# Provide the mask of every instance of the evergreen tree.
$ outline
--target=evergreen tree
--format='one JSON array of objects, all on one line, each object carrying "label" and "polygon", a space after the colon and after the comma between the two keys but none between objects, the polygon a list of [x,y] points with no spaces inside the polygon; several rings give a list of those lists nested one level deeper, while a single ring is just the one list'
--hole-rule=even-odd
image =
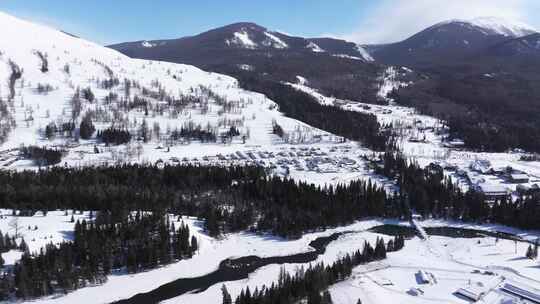
[{"label": "evergreen tree", "polygon": [[151,132],[150,130],[147,122],[146,119],[143,119],[143,121],[141,125],[139,130],[139,134],[143,141],[144,142],[146,143],[150,141],[151,139]]},{"label": "evergreen tree", "polygon": [[315,290],[314,290],[310,292],[308,296],[308,300],[307,303],[310,304],[322,304],[324,303],[322,298],[319,292]]},{"label": "evergreen tree", "polygon": [[526,252],[526,257],[530,259],[534,259],[534,250],[532,246],[530,244]]},{"label": "evergreen tree", "polygon": [[333,303],[330,292],[327,290],[323,292],[322,303],[325,304],[331,304]]},{"label": "evergreen tree", "polygon": [[225,304],[232,304],[232,298],[227,289],[225,285],[222,285],[221,289],[222,293],[222,303]]},{"label": "evergreen tree", "polygon": [[191,241],[191,248],[192,252],[197,252],[198,250],[198,242],[196,237],[194,236],[192,236]]},{"label": "evergreen tree", "polygon": [[87,140],[91,138],[95,131],[95,127],[91,119],[91,115],[87,114],[82,120],[80,124],[80,137],[83,139]]}]

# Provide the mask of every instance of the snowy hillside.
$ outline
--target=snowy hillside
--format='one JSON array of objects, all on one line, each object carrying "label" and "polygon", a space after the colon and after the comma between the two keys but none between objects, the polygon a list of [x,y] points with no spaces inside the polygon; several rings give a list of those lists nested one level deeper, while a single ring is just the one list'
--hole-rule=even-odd
[{"label": "snowy hillside", "polygon": [[[213,142],[218,149],[231,150],[231,145],[242,146],[269,145],[281,139],[271,133],[273,121],[277,121],[285,130],[304,130],[320,135],[326,134],[297,121],[283,117],[274,103],[262,95],[239,89],[236,80],[227,76],[206,72],[192,66],[143,60],[131,59],[115,51],[44,26],[33,24],[0,12],[0,79],[0,89],[2,109],[0,120],[5,136],[1,146],[0,166],[15,166],[29,164],[12,151],[22,145],[54,146],[69,152],[64,160],[70,164],[92,163],[122,159],[129,162],[137,154],[138,160],[166,158],[165,147],[172,152],[168,157],[179,151],[208,149],[197,145],[188,150],[186,145],[193,139],[180,135],[182,129],[217,138]],[[106,147],[95,138],[97,134],[108,127],[130,131],[132,138],[131,145],[122,145],[115,147]],[[89,116],[97,129],[87,141],[79,137],[79,128],[82,118]],[[277,37],[269,36],[274,44],[284,47]],[[239,35],[237,40],[247,43],[247,37]],[[162,156],[156,156],[155,147],[162,149]],[[190,156],[190,153],[176,153],[176,156]],[[148,41],[144,47],[154,46]]]}]

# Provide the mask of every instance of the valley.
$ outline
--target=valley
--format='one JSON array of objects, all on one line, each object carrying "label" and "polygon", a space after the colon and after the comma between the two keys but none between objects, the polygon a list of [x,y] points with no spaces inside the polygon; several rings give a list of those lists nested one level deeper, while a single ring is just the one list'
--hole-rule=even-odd
[{"label": "valley", "polygon": [[[534,141],[523,150],[522,141],[496,141],[490,149],[471,148],[469,132],[460,133],[446,110],[462,102],[431,88],[443,79],[437,70],[449,62],[435,62],[441,47],[455,56],[449,59],[464,62],[494,43],[500,43],[494,54],[515,54],[515,45],[526,45],[527,61],[536,56],[535,33],[529,27],[505,24],[494,19],[456,20],[440,23],[403,42],[376,47],[332,38],[301,38],[249,23],[237,23],[182,39],[144,40],[105,47],[63,32],[0,12],[0,110],[0,258],[3,276],[0,280],[0,301],[19,303],[260,303],[304,279],[310,294],[287,298],[290,303],[311,303],[310,297],[330,294],[334,304],[377,303],[519,303],[540,293],[538,246],[540,238],[540,162]],[[483,139],[491,140],[505,132],[494,127]],[[305,273],[308,269],[326,277],[319,282]],[[480,47],[459,53],[464,41]],[[414,45],[424,45],[420,51],[402,51]],[[399,248],[396,243],[403,236],[405,244]],[[444,32],[436,42],[431,35]]]}]

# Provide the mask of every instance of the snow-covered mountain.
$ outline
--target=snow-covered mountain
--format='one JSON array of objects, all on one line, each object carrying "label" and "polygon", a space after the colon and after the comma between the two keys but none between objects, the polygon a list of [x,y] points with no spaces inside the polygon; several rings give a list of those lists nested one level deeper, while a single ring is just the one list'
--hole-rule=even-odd
[{"label": "snow-covered mountain", "polygon": [[130,42],[109,46],[134,57],[150,57],[156,53],[171,53],[170,56],[177,56],[188,59],[196,49],[224,49],[260,51],[273,52],[278,51],[290,53],[300,53],[304,52],[323,53],[328,56],[346,56],[354,59],[366,61],[373,61],[372,57],[360,46],[353,43],[331,38],[308,38],[296,37],[270,30],[254,23],[242,22],[211,30],[196,36],[170,40],[159,40]]},{"label": "snow-covered mountain", "polygon": [[374,48],[370,48],[373,57],[379,61],[389,64],[397,64],[415,66],[422,66],[442,63],[446,63],[476,55],[490,47],[508,40],[517,38],[536,33],[535,29],[523,23],[492,17],[484,17],[470,20],[451,20],[439,23],[424,30],[403,41]]},{"label": "snow-covered mountain", "polygon": [[[69,151],[65,162],[80,164],[118,159],[120,153],[129,160],[135,154],[140,158],[159,159],[159,153],[150,151],[157,147],[171,146],[171,153],[183,148],[171,142],[174,131],[184,128],[199,130],[218,136],[225,134],[234,126],[235,130],[227,139],[239,145],[270,145],[277,138],[270,132],[274,119],[284,128],[294,129],[300,127],[312,129],[303,123],[284,117],[278,110],[276,104],[262,95],[240,89],[236,79],[223,75],[203,71],[193,66],[136,59],[132,59],[116,51],[56,30],[0,13],[0,132],[0,166],[11,164],[18,159],[16,154],[4,154],[23,145],[56,146]],[[110,127],[129,131],[133,139],[130,145],[107,147],[96,140],[96,133]],[[79,139],[79,124],[85,116],[90,117],[97,130],[89,140]],[[95,144],[102,153],[94,154]],[[138,154],[132,147],[140,144]],[[152,48],[154,44],[148,43],[143,47]],[[145,142],[139,140],[150,135]],[[324,133],[313,129],[320,135]]]},{"label": "snow-covered mountain", "polygon": [[372,57],[363,47],[351,42],[330,38],[308,38],[291,36],[256,24],[243,22],[229,25],[211,30],[194,36],[170,40],[148,40],[123,43],[110,46],[128,56],[135,58],[191,64],[204,69],[238,77],[248,73],[256,77],[263,77],[276,81],[294,83],[299,76],[306,78],[313,87],[329,95],[336,95],[341,98],[355,100],[376,100],[376,88],[380,77],[386,69],[377,64]]},{"label": "snow-covered mountain", "polygon": [[519,21],[510,20],[498,17],[480,17],[469,20],[461,20],[459,19],[451,20],[440,23],[434,26],[437,29],[449,24],[459,24],[465,27],[470,27],[482,31],[486,35],[501,35],[514,38],[526,36],[538,32],[535,28]]}]

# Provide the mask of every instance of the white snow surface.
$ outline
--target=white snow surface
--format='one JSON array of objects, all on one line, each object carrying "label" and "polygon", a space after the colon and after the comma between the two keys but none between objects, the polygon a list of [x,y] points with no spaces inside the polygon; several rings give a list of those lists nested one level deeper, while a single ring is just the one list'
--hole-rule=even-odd
[{"label": "white snow surface", "polygon": [[363,58],[358,57],[354,56],[346,55],[348,54],[333,54],[332,56],[340,58],[342,58],[356,60],[360,60],[365,61],[365,59]]},{"label": "white snow surface", "polygon": [[50,243],[57,244],[62,241],[72,239],[72,234],[75,224],[71,222],[71,217],[73,216],[74,221],[81,220],[90,220],[90,212],[85,212],[82,214],[74,213],[70,210],[67,215],[62,211],[49,211],[45,217],[40,211],[31,217],[12,216],[12,210],[0,209],[0,231],[11,236],[15,236],[15,229],[10,224],[15,217],[17,219],[20,228],[18,232],[19,237],[16,241],[20,242],[23,237],[27,244],[30,252],[37,252],[46,245]]},{"label": "white snow surface", "polygon": [[249,36],[249,35],[248,31],[244,30],[237,32],[234,33],[234,37],[230,40],[226,40],[227,45],[233,44],[248,49],[256,49],[259,45],[253,41]]},{"label": "white snow surface", "polygon": [[366,49],[359,45],[356,45],[356,48],[357,50],[360,54],[363,59],[369,62],[371,62],[375,61],[374,59],[369,53]]},{"label": "white snow surface", "polygon": [[147,41],[143,41],[141,45],[146,48],[150,48],[155,47],[155,44],[153,44]]},{"label": "white snow surface", "polygon": [[264,44],[268,46],[271,46],[277,49],[285,49],[289,47],[288,44],[272,33],[268,32],[264,32],[264,35],[268,37],[268,39],[264,41]]},{"label": "white snow surface", "polygon": [[316,53],[320,53],[327,52],[315,43],[313,42],[309,42],[309,44],[305,47],[309,49]]},{"label": "white snow surface", "polygon": [[[398,71],[396,67],[391,66],[386,69],[383,74],[380,78],[380,83],[378,92],[377,96],[382,99],[389,102],[394,101],[387,96],[394,90],[408,85],[407,83],[400,82],[397,78]],[[410,71],[403,70],[408,73]]]},{"label": "white snow surface", "polygon": [[320,104],[325,105],[334,105],[335,98],[330,98],[325,96],[321,94],[316,90],[312,88],[307,86],[307,82],[305,78],[297,75],[298,83],[285,83],[288,85],[294,88],[299,91],[301,91],[310,95],[317,99]]}]

